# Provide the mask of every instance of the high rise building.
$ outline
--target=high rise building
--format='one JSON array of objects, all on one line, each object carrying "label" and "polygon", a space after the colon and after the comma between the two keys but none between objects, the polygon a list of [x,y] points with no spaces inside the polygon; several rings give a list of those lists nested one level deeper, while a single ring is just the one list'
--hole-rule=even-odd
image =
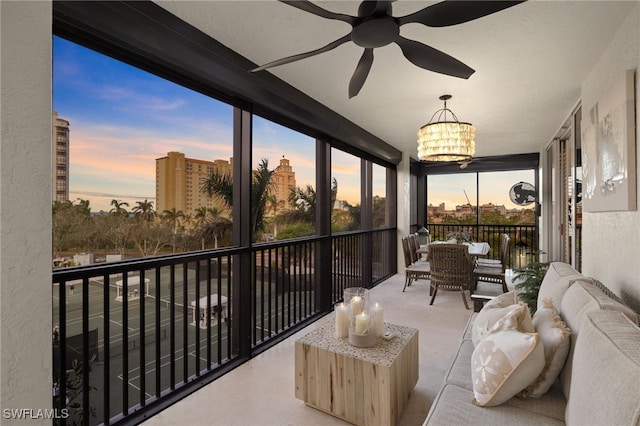
[{"label": "high rise building", "polygon": [[52,123],[52,155],[52,180],[52,200],[62,202],[67,201],[69,197],[69,121],[59,118],[57,112],[53,110]]},{"label": "high rise building", "polygon": [[[169,152],[167,156],[156,159],[156,211],[160,213],[174,208],[178,211],[193,215],[200,207],[223,209],[227,206],[218,197],[210,197],[201,191],[202,183],[212,172],[233,176],[233,158],[229,161],[223,160],[207,161],[185,157],[184,153],[176,152]],[[292,188],[296,186],[295,174],[288,159],[283,157],[280,161],[278,170],[273,174],[271,194],[276,200],[276,213],[291,208],[288,198]],[[272,214],[274,210],[270,210],[268,214]]]},{"label": "high rise building", "polygon": [[159,214],[166,210],[172,210],[181,211],[186,214],[192,215],[201,207],[222,209],[225,207],[222,201],[216,197],[210,197],[201,191],[202,181],[208,177],[212,171],[221,174],[232,174],[233,160],[216,160],[212,162],[196,159],[187,158],[182,152],[170,152],[164,157],[156,159],[156,210]]},{"label": "high rise building", "polygon": [[272,194],[275,198],[277,203],[276,211],[281,211],[290,208],[289,197],[291,189],[296,187],[295,173],[290,165],[289,160],[284,157],[280,159],[280,163],[277,172],[274,172],[272,184]]}]

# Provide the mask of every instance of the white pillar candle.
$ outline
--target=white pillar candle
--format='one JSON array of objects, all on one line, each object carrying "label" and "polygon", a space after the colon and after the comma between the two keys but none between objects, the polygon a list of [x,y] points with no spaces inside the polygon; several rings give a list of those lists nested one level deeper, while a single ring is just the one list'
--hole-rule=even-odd
[{"label": "white pillar candle", "polygon": [[381,337],[384,332],[384,312],[383,308],[378,304],[380,303],[376,303],[371,310],[375,312],[375,332],[377,337]]},{"label": "white pillar candle", "polygon": [[362,297],[358,296],[353,296],[355,297],[352,297],[350,302],[352,314],[355,315],[359,315],[363,313],[364,307],[364,301]]},{"label": "white pillar candle", "polygon": [[363,334],[368,331],[370,324],[370,316],[364,313],[360,314],[356,316],[355,330],[357,334]]},{"label": "white pillar candle", "polygon": [[335,316],[336,336],[339,338],[343,338],[348,337],[349,316],[348,307],[342,303],[341,303],[335,307]]}]

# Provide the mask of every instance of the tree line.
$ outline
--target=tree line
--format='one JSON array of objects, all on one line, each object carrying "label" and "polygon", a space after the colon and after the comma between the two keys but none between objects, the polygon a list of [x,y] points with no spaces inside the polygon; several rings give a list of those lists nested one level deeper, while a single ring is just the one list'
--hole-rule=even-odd
[{"label": "tree line", "polygon": [[[219,199],[222,205],[220,209],[199,207],[192,216],[174,208],[157,213],[152,200],[136,201],[134,206],[117,199],[111,200],[111,208],[107,213],[92,214],[89,200],[80,199],[73,201],[53,201],[53,249],[55,258],[74,252],[115,252],[124,258],[126,253],[136,253],[142,257],[158,255],[164,253],[211,249],[232,244],[233,179],[231,175],[213,171],[201,183],[201,191],[210,197]],[[312,186],[290,188],[289,201],[291,208],[281,211],[272,193],[272,178],[278,167],[270,170],[267,159],[262,159],[252,176],[251,195],[251,229],[254,241],[263,241],[271,234],[277,239],[287,239],[315,234],[316,192]],[[332,212],[332,231],[337,232],[360,228],[360,206],[347,205],[346,209]],[[334,178],[331,189],[331,205],[336,201],[338,185]],[[379,216],[375,210],[384,215],[384,206],[374,209],[374,217]]]}]

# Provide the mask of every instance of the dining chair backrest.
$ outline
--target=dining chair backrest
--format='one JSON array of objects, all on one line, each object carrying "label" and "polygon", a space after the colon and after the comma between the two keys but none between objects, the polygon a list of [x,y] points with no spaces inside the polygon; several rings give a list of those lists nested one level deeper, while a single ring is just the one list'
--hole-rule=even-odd
[{"label": "dining chair backrest", "polygon": [[411,251],[408,237],[402,237],[402,239],[401,239],[403,251],[405,263],[405,267],[406,267],[410,266],[413,262],[410,250]]},{"label": "dining chair backrest", "polygon": [[429,244],[427,261],[429,261],[432,281],[437,281],[440,285],[461,286],[466,289],[471,282],[473,269],[473,263],[467,246],[459,244]]},{"label": "dining chair backrest", "polygon": [[419,260],[420,256],[417,252],[417,251],[420,247],[418,236],[417,234],[409,234],[408,239],[411,258],[413,262],[415,262]]}]

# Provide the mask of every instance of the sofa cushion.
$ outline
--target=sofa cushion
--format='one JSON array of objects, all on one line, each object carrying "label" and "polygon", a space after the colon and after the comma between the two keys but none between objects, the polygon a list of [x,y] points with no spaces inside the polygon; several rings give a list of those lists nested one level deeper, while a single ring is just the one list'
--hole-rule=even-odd
[{"label": "sofa cushion", "polygon": [[597,310],[614,310],[623,312],[628,317],[637,324],[638,318],[637,313],[627,306],[607,296],[604,292],[591,282],[578,281],[576,286],[569,288],[562,300],[561,315],[574,334],[579,334],[581,324],[588,313]]},{"label": "sofa cushion", "polygon": [[571,265],[561,262],[552,262],[549,267],[544,277],[539,290],[537,302],[537,309],[541,309],[544,305],[546,299],[551,298],[554,304],[562,316],[561,302],[564,295],[567,290],[575,281],[580,280],[588,281],[589,279],[575,270]]},{"label": "sofa cushion", "polygon": [[474,403],[480,406],[495,406],[503,403],[521,391],[534,381],[543,369],[545,364],[544,355],[544,350],[539,337],[537,333],[522,333],[513,329],[507,329],[499,332],[490,334],[476,346],[471,359],[471,370],[473,390],[475,398]]},{"label": "sofa cushion", "polygon": [[475,347],[489,334],[512,328],[523,332],[530,333],[534,332],[531,316],[527,307],[523,302],[518,302],[516,293],[512,291],[501,295],[487,302],[480,312],[477,315],[472,327],[472,340]]},{"label": "sofa cushion", "polygon": [[624,313],[633,322],[637,324],[637,314],[630,308],[610,298],[601,290],[592,283],[578,281],[568,289],[562,300],[561,316],[572,331],[571,340],[571,345],[566,364],[562,371],[560,376],[564,393],[566,398],[570,399],[570,388],[574,348],[579,335],[581,331],[581,326],[589,313],[600,310],[612,310]]},{"label": "sofa cushion", "polygon": [[544,394],[539,397],[533,398],[528,398],[524,399],[516,396],[503,404],[519,408],[528,411],[550,417],[557,420],[564,421],[565,419],[566,400],[562,391],[560,384],[556,381],[552,387]]},{"label": "sofa cushion", "polygon": [[640,388],[640,328],[623,313],[609,310],[602,310],[588,314],[584,322],[576,343],[573,361],[573,373],[571,377],[571,394],[567,404],[566,417],[567,424],[576,425],[595,424],[626,425],[640,425],[640,399],[638,395]]},{"label": "sofa cushion", "polygon": [[563,421],[552,418],[538,412],[529,411],[516,406],[505,404],[490,408],[478,407],[468,402],[474,397],[471,391],[446,383],[440,390],[433,403],[426,419],[423,425],[444,426],[477,425],[503,425],[518,426],[541,425],[549,426],[564,425]]},{"label": "sofa cushion", "polygon": [[471,331],[473,327],[473,323],[474,323],[478,313],[474,312],[475,313],[472,313],[465,327],[461,340],[467,340],[472,341],[472,333]]},{"label": "sofa cushion", "polygon": [[472,354],[475,348],[470,340],[463,340],[460,344],[454,360],[446,374],[444,379],[445,383],[454,384],[462,388],[473,391],[471,375],[471,360]]},{"label": "sofa cushion", "polygon": [[554,306],[551,299],[547,299],[542,309],[537,310],[533,317],[533,324],[536,331],[539,334],[543,344],[545,356],[545,366],[539,377],[519,395],[523,397],[539,397],[548,391],[553,385],[564,365],[570,348],[570,337],[571,331],[562,320]]}]

